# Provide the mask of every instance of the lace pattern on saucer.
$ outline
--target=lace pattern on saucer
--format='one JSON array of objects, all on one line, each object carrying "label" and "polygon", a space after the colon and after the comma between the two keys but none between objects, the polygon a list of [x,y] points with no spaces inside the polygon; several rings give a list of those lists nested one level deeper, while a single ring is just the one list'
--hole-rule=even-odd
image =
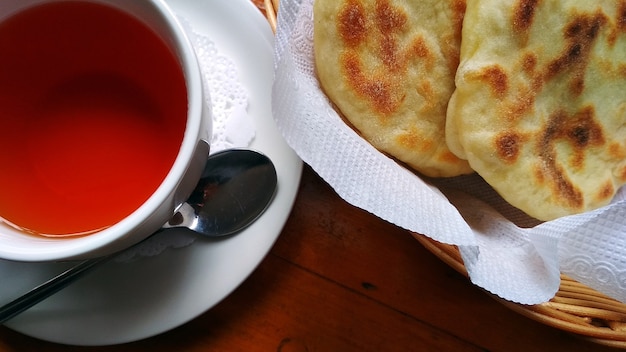
[{"label": "lace pattern on saucer", "polygon": [[[213,112],[213,128],[211,140],[211,153],[231,148],[245,147],[249,146],[255,135],[255,129],[253,121],[247,113],[248,99],[248,93],[240,81],[238,70],[234,62],[228,57],[224,55],[210,38],[195,31],[186,18],[179,16],[180,21],[193,44],[200,66],[205,88],[208,93],[208,100]],[[131,248],[121,253],[114,259],[118,262],[130,262],[145,257],[155,256],[170,248],[181,248],[191,245],[198,236],[188,231],[165,231],[151,237],[142,243]]]}]

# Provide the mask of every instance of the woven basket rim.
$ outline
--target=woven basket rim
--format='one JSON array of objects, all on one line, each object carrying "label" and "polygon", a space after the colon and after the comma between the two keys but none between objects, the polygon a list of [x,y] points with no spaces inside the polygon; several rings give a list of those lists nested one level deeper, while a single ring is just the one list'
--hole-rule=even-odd
[{"label": "woven basket rim", "polygon": [[[562,274],[559,290],[553,299],[545,303],[534,305],[523,305],[505,300],[485,291],[490,296],[510,309],[529,318],[549,326],[571,333],[595,343],[617,348],[626,349],[626,305],[602,294]],[[438,258],[458,272],[468,278],[468,274],[458,250],[455,246],[441,243],[419,234],[412,233],[413,237]],[[279,0],[264,0],[265,12],[266,17],[273,31],[276,32],[277,18],[277,11],[279,4]]]},{"label": "woven basket rim", "polygon": [[[559,290],[550,301],[535,305],[523,305],[508,301],[485,291],[490,296],[513,311],[539,322],[573,334],[599,344],[626,349],[626,305],[572,279],[565,275],[561,275],[561,282]],[[412,233],[413,237],[427,249],[441,260],[458,272],[467,277],[468,275],[459,252],[456,246],[440,243],[423,235]]]}]

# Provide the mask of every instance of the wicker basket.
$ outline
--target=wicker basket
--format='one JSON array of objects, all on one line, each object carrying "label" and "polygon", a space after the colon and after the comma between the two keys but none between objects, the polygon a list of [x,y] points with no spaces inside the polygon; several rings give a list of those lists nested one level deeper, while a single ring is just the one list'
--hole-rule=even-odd
[{"label": "wicker basket", "polygon": [[[516,304],[487,293],[495,299],[512,310],[539,322],[562,330],[603,345],[626,349],[626,305],[608,297],[562,274],[560,288],[554,298],[548,302],[531,306]],[[412,235],[428,250],[457,271],[467,277],[467,273],[459,252],[455,246],[440,243],[418,234]],[[273,30],[276,30],[277,10],[280,0],[254,0],[258,2],[263,2],[264,12]]]},{"label": "wicker basket", "polygon": [[[498,301],[514,311],[542,323],[574,334],[600,344],[626,349],[626,305],[602,294],[562,274],[559,290],[553,299],[545,303],[531,306],[516,304],[487,293]],[[414,234],[415,238],[430,251],[461,274],[467,276],[467,272],[464,266],[458,249],[454,246],[440,243],[418,234]]]}]

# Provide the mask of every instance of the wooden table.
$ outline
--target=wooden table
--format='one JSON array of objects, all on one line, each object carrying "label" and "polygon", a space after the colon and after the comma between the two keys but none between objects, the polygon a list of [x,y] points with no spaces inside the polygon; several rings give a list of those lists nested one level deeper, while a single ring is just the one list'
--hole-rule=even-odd
[{"label": "wooden table", "polygon": [[0,352],[17,351],[245,351],[458,351],[610,351],[614,350],[588,342],[514,313],[501,305],[427,251],[407,232],[345,202],[306,165],[298,195],[291,215],[275,246],[253,274],[231,295],[211,310],[181,327],[152,338],[124,345],[91,348],[64,346],[36,340],[0,327]]},{"label": "wooden table", "polygon": [[211,310],[183,326],[149,339],[123,345],[91,348],[57,345],[24,336],[0,326],[0,352],[17,351],[220,351],[420,351],[614,351],[533,321],[509,310],[473,285],[426,250],[407,232],[345,202],[322,180],[309,167],[305,166],[301,185],[293,211],[275,246],[257,269],[235,292]]}]

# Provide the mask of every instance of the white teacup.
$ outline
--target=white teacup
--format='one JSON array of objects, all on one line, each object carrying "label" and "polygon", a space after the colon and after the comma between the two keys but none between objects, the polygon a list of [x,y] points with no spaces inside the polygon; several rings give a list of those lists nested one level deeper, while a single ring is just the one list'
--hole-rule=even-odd
[{"label": "white teacup", "polygon": [[[0,258],[21,261],[55,261],[95,257],[121,250],[147,237],[167,222],[196,186],[208,155],[211,114],[203,89],[200,69],[192,46],[175,15],[163,0],[85,0],[70,2],[47,0],[6,0],[0,3],[0,50],[5,58],[0,60],[0,141],[0,166],[0,186]],[[134,190],[134,186],[124,183],[127,179],[146,189],[144,198],[139,194],[132,204],[124,198],[124,187]],[[165,46],[157,45],[145,31],[138,29],[136,20],[150,28]],[[18,197],[19,192],[31,193],[34,186],[36,191],[30,196]],[[159,142],[160,135],[167,136],[168,144]],[[165,47],[173,56],[161,55]],[[150,134],[144,132],[143,125],[150,126]],[[150,165],[163,162],[160,170]],[[163,174],[148,181],[153,175],[158,171]],[[31,44],[20,46],[19,42],[26,40]],[[96,206],[104,198],[108,204]],[[7,52],[2,45],[15,49]],[[31,205],[36,215],[29,215]],[[64,200],[54,204],[57,196]],[[63,40],[52,40],[56,34]],[[152,112],[157,117],[146,119]],[[37,52],[37,44],[45,48]],[[54,169],[60,164],[69,166]]]}]

